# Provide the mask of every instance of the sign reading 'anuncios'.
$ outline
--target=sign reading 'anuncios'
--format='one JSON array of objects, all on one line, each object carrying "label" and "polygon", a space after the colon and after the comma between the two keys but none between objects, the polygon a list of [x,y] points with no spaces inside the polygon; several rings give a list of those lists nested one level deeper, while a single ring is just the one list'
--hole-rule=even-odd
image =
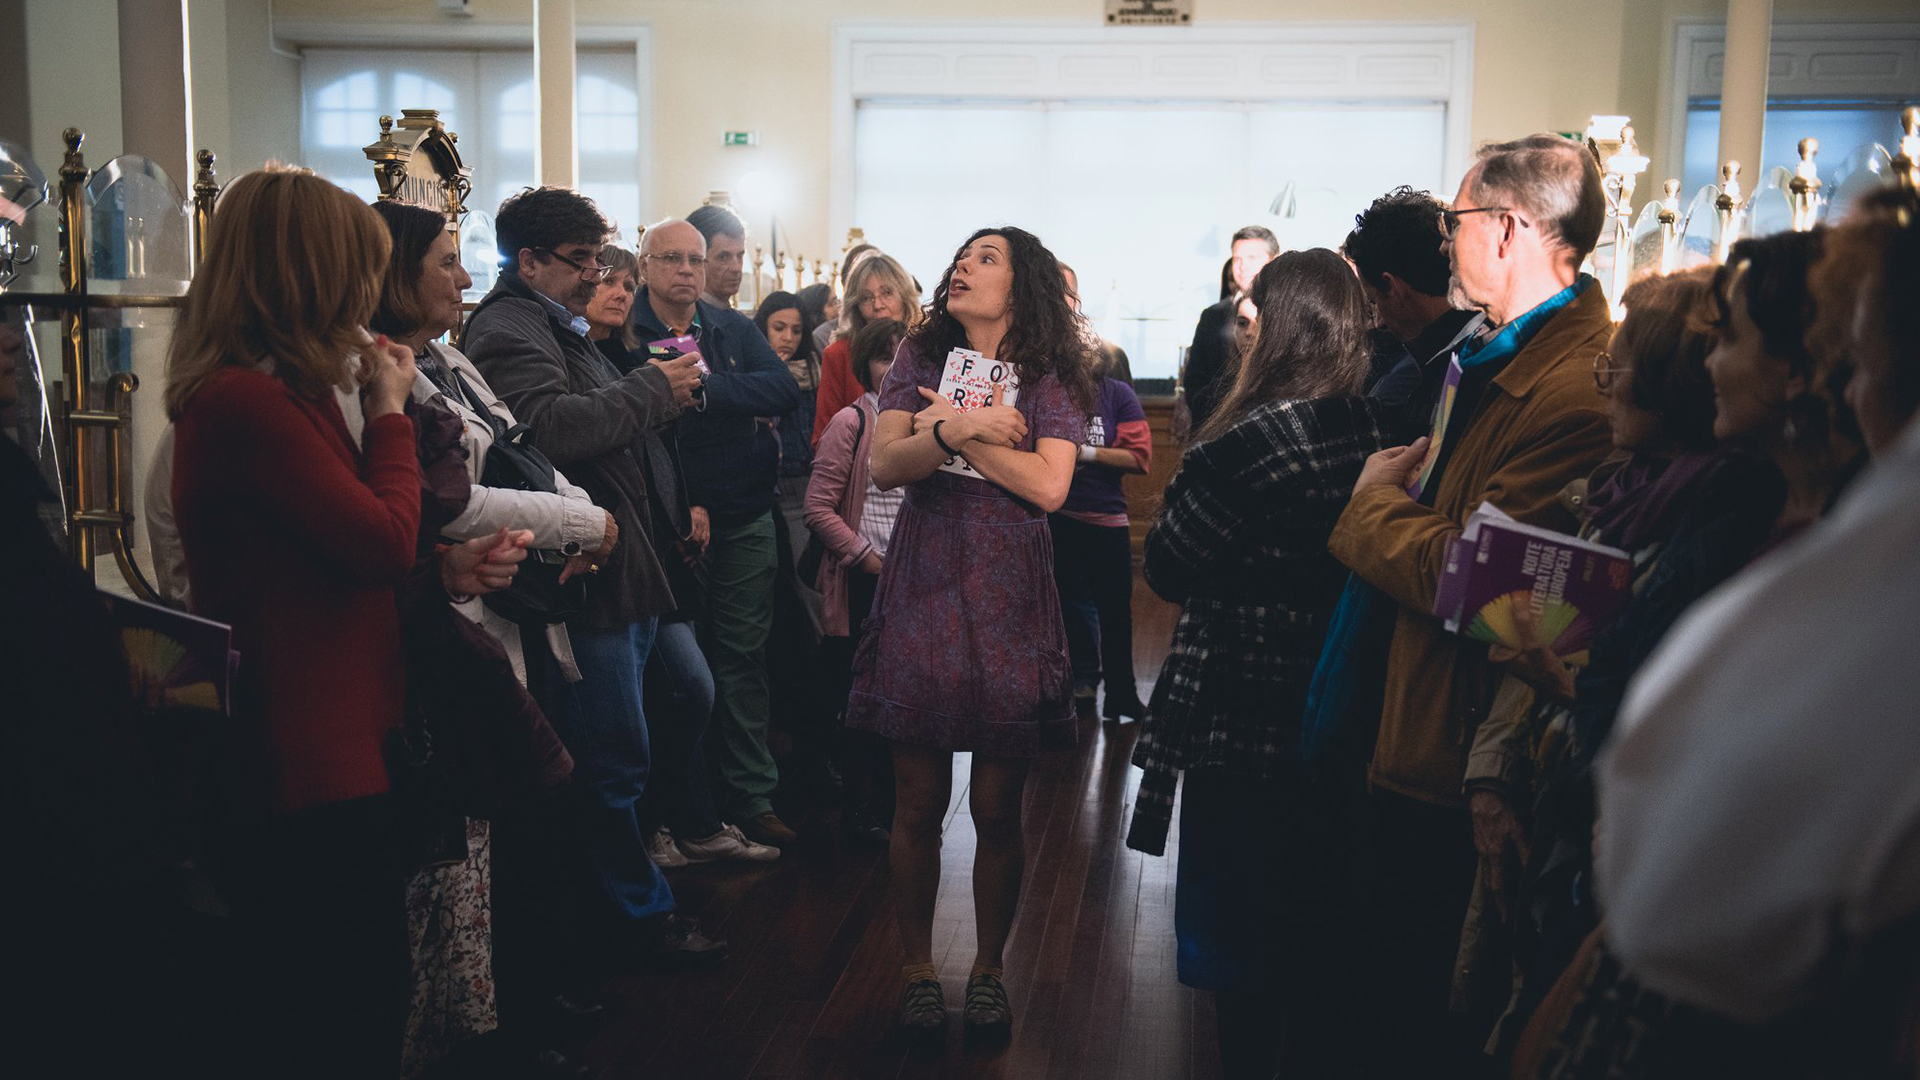
[{"label": "sign reading 'anuncios'", "polygon": [[464,165],[456,146],[457,136],[446,129],[436,110],[405,109],[397,126],[390,116],[381,116],[381,138],[362,150],[373,164],[381,199],[431,209],[445,214],[455,226],[466,213],[465,199],[471,190],[470,169]]}]

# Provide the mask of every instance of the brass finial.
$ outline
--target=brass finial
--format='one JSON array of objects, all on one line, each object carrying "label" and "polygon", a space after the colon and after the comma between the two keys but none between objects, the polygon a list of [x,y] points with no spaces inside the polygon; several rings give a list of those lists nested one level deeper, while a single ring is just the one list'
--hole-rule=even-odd
[{"label": "brass finial", "polygon": [[81,129],[70,127],[64,130],[62,137],[66,147],[66,151],[61,170],[62,180],[70,180],[76,183],[85,183],[88,174],[81,148],[85,137]]},{"label": "brass finial", "polygon": [[193,186],[196,197],[210,197],[218,194],[219,187],[214,169],[216,155],[211,150],[203,148],[196,155],[198,168]]},{"label": "brass finial", "polygon": [[851,227],[848,232],[846,242],[842,250],[843,256],[854,247],[866,243],[863,227]]},{"label": "brass finial", "polygon": [[1899,148],[1891,163],[1895,182],[1904,187],[1910,192],[1920,190],[1920,106],[1904,108],[1901,115],[1903,135],[1899,143]]},{"label": "brass finial", "polygon": [[379,119],[379,124],[381,131],[381,142],[391,142],[391,134],[394,124],[393,116],[387,115],[382,115]]},{"label": "brass finial", "polygon": [[1795,231],[1810,231],[1816,223],[1818,215],[1819,193],[1822,183],[1818,176],[1815,160],[1819,147],[1817,139],[1809,137],[1801,139],[1798,145],[1799,160],[1795,167],[1795,174],[1788,184],[1788,191],[1792,206],[1791,228]]}]

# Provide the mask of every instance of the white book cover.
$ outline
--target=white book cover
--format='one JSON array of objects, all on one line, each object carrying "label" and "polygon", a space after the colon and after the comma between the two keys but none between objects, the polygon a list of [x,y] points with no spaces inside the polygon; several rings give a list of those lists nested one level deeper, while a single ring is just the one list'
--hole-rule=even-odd
[{"label": "white book cover", "polygon": [[[1016,405],[1019,387],[1018,374],[1012,365],[987,358],[977,351],[956,347],[948,354],[938,392],[952,404],[956,412],[965,413],[991,404],[994,384],[1003,386],[1003,404]],[[939,468],[943,471],[975,479],[985,479],[962,458],[955,456],[947,459]]]}]

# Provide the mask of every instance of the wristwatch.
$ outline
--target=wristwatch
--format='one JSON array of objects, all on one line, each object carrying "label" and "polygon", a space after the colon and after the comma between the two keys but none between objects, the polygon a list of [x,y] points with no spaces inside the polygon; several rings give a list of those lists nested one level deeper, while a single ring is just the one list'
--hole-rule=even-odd
[{"label": "wristwatch", "polygon": [[563,555],[569,558],[579,556],[583,551],[582,545],[577,541],[567,541],[562,546],[560,550]]}]

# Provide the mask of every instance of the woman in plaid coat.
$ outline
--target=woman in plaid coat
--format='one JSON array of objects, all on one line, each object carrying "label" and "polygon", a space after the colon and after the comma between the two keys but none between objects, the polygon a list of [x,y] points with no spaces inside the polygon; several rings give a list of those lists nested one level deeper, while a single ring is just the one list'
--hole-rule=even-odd
[{"label": "woman in plaid coat", "polygon": [[1217,992],[1222,1056],[1227,1075],[1271,1076],[1278,1064],[1275,1017],[1296,1017],[1285,987],[1302,967],[1281,933],[1301,920],[1288,914],[1288,865],[1298,862],[1297,834],[1299,718],[1326,627],[1347,575],[1326,551],[1328,537],[1367,455],[1404,441],[1380,406],[1359,395],[1369,368],[1368,309],[1359,281],[1339,254],[1318,249],[1283,254],[1262,270],[1250,293],[1260,313],[1257,336],[1226,398],[1187,453],[1146,542],[1145,578],[1158,595],[1184,606],[1132,760],[1144,769],[1128,846],[1156,855],[1164,851],[1179,773],[1186,772],[1175,902],[1181,982]]}]

